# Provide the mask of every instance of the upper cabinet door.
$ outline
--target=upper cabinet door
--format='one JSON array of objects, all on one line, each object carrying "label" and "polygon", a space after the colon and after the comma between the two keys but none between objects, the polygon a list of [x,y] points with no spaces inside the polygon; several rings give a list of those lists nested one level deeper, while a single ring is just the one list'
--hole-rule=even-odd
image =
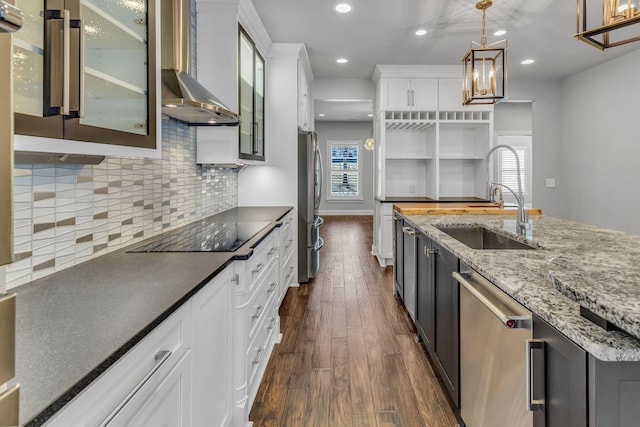
[{"label": "upper cabinet door", "polygon": [[241,26],[239,32],[239,88],[240,110],[239,151],[239,159],[265,161],[264,121],[265,115],[265,61],[258,52],[254,42]]},{"label": "upper cabinet door", "polygon": [[411,79],[411,108],[415,111],[435,111],[437,108],[437,96],[438,92],[437,79],[428,78]]},{"label": "upper cabinet door", "polygon": [[18,5],[27,11],[25,31],[18,33],[14,43],[16,48],[14,59],[16,88],[15,93],[16,133],[20,134],[146,148],[156,148],[156,113],[155,2],[145,0],[18,0]]},{"label": "upper cabinet door", "polygon": [[382,106],[383,110],[429,111],[435,111],[437,108],[437,79],[421,78],[412,79],[394,78],[385,79],[382,81],[383,87],[383,102]]}]

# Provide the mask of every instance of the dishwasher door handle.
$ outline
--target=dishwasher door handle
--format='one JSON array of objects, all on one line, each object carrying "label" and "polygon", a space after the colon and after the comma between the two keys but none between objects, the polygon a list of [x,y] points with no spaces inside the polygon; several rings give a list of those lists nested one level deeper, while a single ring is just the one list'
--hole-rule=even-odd
[{"label": "dishwasher door handle", "polygon": [[[528,411],[543,411],[545,407],[545,398],[533,400],[533,386],[535,382],[533,376],[534,373],[532,352],[536,350],[541,350],[544,357],[545,347],[545,342],[542,340],[533,339],[526,341],[526,405]],[[543,368],[537,376],[542,379],[541,380],[540,390],[545,390],[546,384],[544,383],[545,379],[545,373]]]},{"label": "dishwasher door handle", "polygon": [[[509,315],[505,313],[488,297],[479,290],[466,278],[457,272],[453,272],[452,275],[459,283],[473,295],[493,314],[501,321],[503,325],[509,328],[531,328],[531,315]],[[488,282],[491,286],[495,286],[489,282]]]}]

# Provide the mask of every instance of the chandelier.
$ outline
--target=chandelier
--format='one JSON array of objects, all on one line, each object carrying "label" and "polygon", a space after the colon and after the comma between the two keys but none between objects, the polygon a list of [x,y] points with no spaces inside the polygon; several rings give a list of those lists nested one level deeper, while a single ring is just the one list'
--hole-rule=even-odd
[{"label": "chandelier", "polygon": [[640,22],[640,8],[636,0],[601,0],[603,6],[588,8],[588,0],[576,0],[576,38],[602,50],[640,40],[640,34],[628,26]]},{"label": "chandelier", "polygon": [[492,4],[492,0],[481,0],[476,3],[476,8],[482,11],[482,35],[480,43],[472,42],[472,46],[462,58],[463,70],[463,105],[478,104],[493,104],[506,98],[507,70],[506,52],[507,48],[507,39],[488,44],[486,34],[486,11]]}]

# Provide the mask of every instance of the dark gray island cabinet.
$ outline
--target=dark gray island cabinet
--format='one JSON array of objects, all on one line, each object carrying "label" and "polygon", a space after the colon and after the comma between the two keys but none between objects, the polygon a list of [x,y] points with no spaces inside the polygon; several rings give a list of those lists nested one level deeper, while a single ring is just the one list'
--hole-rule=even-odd
[{"label": "dark gray island cabinet", "polygon": [[[530,328],[522,342],[522,360],[527,359],[527,369],[522,372],[521,383],[528,390],[522,404],[532,411],[533,427],[615,427],[640,426],[640,362],[633,354],[623,353],[623,347],[616,343],[630,341],[629,348],[634,348],[635,338],[618,331],[612,332],[600,331],[592,326],[586,326],[582,338],[572,339],[574,332],[565,334],[551,319],[546,319],[534,309],[531,315]],[[486,278],[493,277],[498,281],[503,280],[503,271],[492,273],[491,265],[483,265],[477,262],[481,255],[467,253],[460,245],[450,244],[448,237],[428,227],[420,226],[411,217],[406,218],[396,213],[396,251],[395,268],[396,281],[401,283],[408,277],[415,277],[416,284],[415,301],[407,301],[408,293],[401,294],[405,307],[416,306],[415,324],[418,337],[423,341],[431,363],[441,380],[441,384],[461,422],[461,410],[470,403],[464,401],[465,377],[461,376],[460,327],[461,308],[460,301],[460,284],[451,273],[461,271],[462,262],[474,261]],[[408,259],[402,243],[402,226],[415,229],[415,249],[412,260]],[[598,344],[603,351],[590,353],[589,339]],[[493,282],[497,292],[502,293],[516,304],[521,304]],[[477,348],[478,353],[491,352],[491,348]],[[498,259],[500,253],[485,257]],[[566,310],[567,316],[575,316],[571,310]],[[585,325],[585,319],[572,322]],[[565,298],[558,293],[557,298]]]}]

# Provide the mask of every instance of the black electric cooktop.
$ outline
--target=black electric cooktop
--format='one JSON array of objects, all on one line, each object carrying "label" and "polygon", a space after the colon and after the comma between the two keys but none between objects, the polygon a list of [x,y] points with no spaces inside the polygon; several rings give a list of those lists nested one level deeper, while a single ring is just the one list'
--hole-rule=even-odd
[{"label": "black electric cooktop", "polygon": [[267,221],[235,222],[213,222],[212,220],[204,219],[165,233],[140,246],[128,251],[132,252],[233,252],[271,223]]}]

